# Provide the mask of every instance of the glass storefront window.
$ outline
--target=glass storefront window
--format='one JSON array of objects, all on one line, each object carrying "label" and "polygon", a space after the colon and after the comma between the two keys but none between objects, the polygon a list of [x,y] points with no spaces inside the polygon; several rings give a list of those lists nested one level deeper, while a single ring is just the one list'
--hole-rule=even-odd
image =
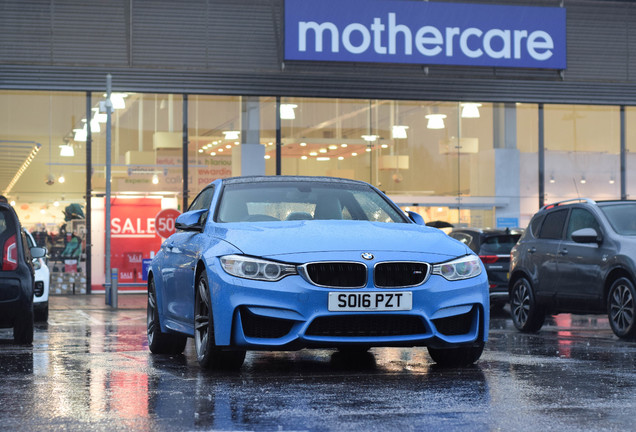
[{"label": "glass storefront window", "polygon": [[518,103],[516,106],[516,138],[520,156],[519,171],[519,200],[520,204],[519,219],[519,226],[526,227],[532,217],[539,207],[539,166],[538,155],[539,137],[538,104],[525,104]]},{"label": "glass storefront window", "polygon": [[[75,135],[83,134],[86,117],[86,93],[61,92],[3,91],[0,95],[0,151],[2,155],[2,166],[1,174],[2,192],[13,205],[24,227],[32,233],[37,244],[48,248],[49,254],[48,266],[51,274],[50,294],[82,293],[86,291],[85,217],[86,171],[86,143],[74,141]],[[26,169],[20,174],[20,169],[23,165]]]},{"label": "glass storefront window", "polygon": [[620,199],[620,182],[618,177],[620,170],[620,108],[615,106],[561,105],[546,105],[544,109],[545,121],[545,203],[582,197],[600,199]]},{"label": "glass storefront window", "polygon": [[626,167],[626,182],[625,180],[627,199],[636,199],[636,175],[632,174],[636,165],[636,107],[625,107],[625,125]]}]

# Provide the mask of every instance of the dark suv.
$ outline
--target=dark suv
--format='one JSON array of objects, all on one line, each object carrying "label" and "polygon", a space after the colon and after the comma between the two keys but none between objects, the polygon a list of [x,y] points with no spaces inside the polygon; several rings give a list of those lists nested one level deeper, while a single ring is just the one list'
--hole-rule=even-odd
[{"label": "dark suv", "polygon": [[490,290],[490,301],[491,309],[501,308],[508,300],[508,276],[510,261],[510,254],[511,250],[523,233],[522,229],[516,228],[494,229],[464,228],[458,228],[450,232],[448,235],[464,243],[472,250],[479,255],[487,272]]},{"label": "dark suv", "polygon": [[596,202],[589,199],[574,199],[544,206],[535,214],[521,239],[511,252],[510,301],[513,323],[522,332],[536,332],[542,327],[546,314],[571,313],[607,313],[612,330],[621,338],[632,339],[636,337],[636,201],[608,201]]},{"label": "dark suv", "polygon": [[34,272],[32,258],[42,258],[46,253],[45,249],[36,247],[29,248],[26,237],[20,225],[19,219],[11,206],[0,202],[0,328],[13,328],[14,342],[20,344],[30,344],[33,340],[33,306]]}]

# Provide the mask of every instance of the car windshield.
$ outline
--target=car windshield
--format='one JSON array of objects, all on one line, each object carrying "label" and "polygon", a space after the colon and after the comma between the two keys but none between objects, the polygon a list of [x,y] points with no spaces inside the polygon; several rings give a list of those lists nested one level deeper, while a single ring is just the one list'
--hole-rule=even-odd
[{"label": "car windshield", "polygon": [[238,222],[308,220],[360,220],[393,223],[406,223],[406,218],[383,197],[370,187],[360,184],[329,182],[292,182],[276,181],[278,182],[244,183],[229,184],[224,187],[216,219],[217,222]]},{"label": "car windshield", "polygon": [[636,236],[636,203],[622,204],[606,204],[599,206],[608,219],[613,229],[620,235],[632,236]]},{"label": "car windshield", "polygon": [[486,238],[482,244],[481,253],[504,254],[509,254],[514,246],[520,238],[520,234],[511,234],[509,235],[504,235],[490,236]]}]

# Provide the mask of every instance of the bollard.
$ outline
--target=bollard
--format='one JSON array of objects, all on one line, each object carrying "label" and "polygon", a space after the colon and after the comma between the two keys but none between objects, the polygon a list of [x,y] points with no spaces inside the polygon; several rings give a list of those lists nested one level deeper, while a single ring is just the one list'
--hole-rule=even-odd
[{"label": "bollard", "polygon": [[111,305],[112,308],[117,309],[118,307],[118,269],[116,268],[112,268],[114,269],[111,269]]}]

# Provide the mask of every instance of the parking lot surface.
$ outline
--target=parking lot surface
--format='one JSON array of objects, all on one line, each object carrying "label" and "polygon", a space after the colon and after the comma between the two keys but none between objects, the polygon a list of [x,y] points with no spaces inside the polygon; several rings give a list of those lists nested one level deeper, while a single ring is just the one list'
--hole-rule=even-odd
[{"label": "parking lot surface", "polygon": [[10,330],[0,330],[0,430],[176,431],[180,430],[299,431],[445,430],[450,431],[515,430],[519,431],[556,430],[563,431],[634,430],[633,416],[636,411],[636,342],[623,341],[614,336],[605,317],[564,315],[549,318],[540,334],[519,334],[514,328],[506,311],[492,315],[490,338],[480,362],[471,368],[441,369],[435,366],[424,348],[375,348],[365,355],[348,358],[333,350],[304,350],[296,352],[248,352],[244,368],[234,373],[201,371],[190,340],[183,356],[154,356],[147,350],[145,299],[143,295],[120,295],[118,310],[105,306],[103,295],[53,296],[48,324],[37,324],[32,347],[13,345]]}]

